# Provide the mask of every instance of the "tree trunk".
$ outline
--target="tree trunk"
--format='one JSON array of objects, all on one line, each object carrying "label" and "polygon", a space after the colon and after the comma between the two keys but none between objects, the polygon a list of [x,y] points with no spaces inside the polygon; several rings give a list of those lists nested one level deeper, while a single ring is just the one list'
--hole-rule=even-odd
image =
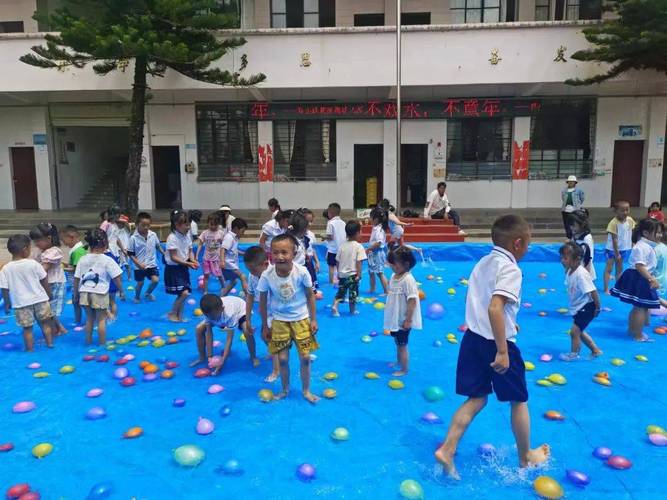
[{"label": "tree trunk", "polygon": [[128,164],[125,177],[126,183],[126,190],[125,209],[133,216],[138,210],[138,198],[142,163],[143,143],[143,136],[145,120],[145,114],[147,67],[147,60],[143,57],[137,57],[135,60],[135,65],[131,109],[130,125],[129,130],[129,145]]}]

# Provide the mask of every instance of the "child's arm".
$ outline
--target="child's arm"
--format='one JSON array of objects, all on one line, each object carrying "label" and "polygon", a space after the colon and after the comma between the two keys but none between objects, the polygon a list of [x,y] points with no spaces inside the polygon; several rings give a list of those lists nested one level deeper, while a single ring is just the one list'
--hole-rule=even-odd
[{"label": "child's arm", "polygon": [[267,312],[268,292],[260,292],[260,302],[259,306],[260,312],[260,316],[262,324],[262,337],[264,341],[268,343],[270,336],[270,331],[268,325],[268,316]]},{"label": "child's arm", "polygon": [[314,248],[313,255],[312,255],[314,266],[316,273],[318,273],[320,269],[320,262],[318,257],[317,252]]},{"label": "child's arm", "polygon": [[49,284],[46,276],[44,279],[40,280],[40,283],[48,295],[49,301],[53,299],[52,298],[51,288]]},{"label": "child's arm", "polygon": [[46,262],[42,261],[41,264],[45,271],[46,272],[48,273],[49,269],[51,268],[53,264],[49,262]]},{"label": "child's arm", "polygon": [[599,294],[597,290],[595,290],[590,293],[591,298],[592,298],[595,305],[595,308],[594,317],[596,317],[600,314],[601,304]]},{"label": "child's arm", "polygon": [[76,277],[75,277],[73,282],[72,291],[72,302],[76,304],[78,303],[79,295],[80,278]]},{"label": "child's arm", "polygon": [[9,314],[10,310],[10,301],[9,290],[5,288],[2,288],[2,294],[4,301],[4,310],[5,314]]},{"label": "child's arm", "polygon": [[618,246],[618,238],[617,234],[611,233],[612,243],[613,249],[616,261],[620,261],[622,259]]},{"label": "child's arm", "polygon": [[145,265],[140,262],[136,256],[134,252],[128,252],[128,254],[133,263],[137,266],[138,269],[145,269]]},{"label": "child's arm", "polygon": [[263,248],[265,248],[266,244],[266,240],[268,236],[267,237],[266,233],[262,232],[259,239],[259,246]]},{"label": "child's arm", "polygon": [[410,329],[412,325],[412,320],[415,309],[416,309],[417,301],[414,297],[408,299],[406,312],[405,319],[402,326],[403,329]]},{"label": "child's arm", "polygon": [[362,260],[358,260],[357,259],[355,269],[356,267],[356,278],[358,282],[361,280],[362,274]]},{"label": "child's arm", "polygon": [[165,252],[158,240],[158,242],[156,246],[157,249],[162,256],[165,257]]},{"label": "child's arm", "polygon": [[315,295],[311,286],[305,289],[305,294],[307,299],[311,328],[311,332],[314,336],[319,329],[316,317],[316,302]]},{"label": "child's arm", "polygon": [[222,358],[221,364],[217,370],[218,372],[221,370],[230,354],[234,333],[233,329],[227,329],[229,328],[223,330],[227,333],[225,344],[221,358]]},{"label": "child's arm", "polygon": [[656,289],[661,288],[656,278],[652,275],[650,273],[646,268],[644,264],[638,263],[635,264],[635,268],[641,276],[645,278],[649,283],[649,284],[652,289]]},{"label": "child's arm", "polygon": [[124,290],[122,285],[121,276],[123,275],[120,275],[113,278],[113,281],[116,286],[118,290],[118,293],[120,297],[124,302],[125,298],[125,295]]},{"label": "child's arm", "polygon": [[239,269],[235,269],[235,273],[238,277],[240,279],[242,288],[244,293],[248,294],[248,284],[245,276]]},{"label": "child's arm", "polygon": [[225,252],[226,252],[225,248],[221,246],[220,253],[220,267],[221,269],[225,269]]},{"label": "child's arm", "polygon": [[499,374],[504,374],[509,368],[509,363],[510,365],[506,336],[504,318],[504,309],[508,299],[501,295],[493,295],[488,310],[489,318],[497,349],[497,353],[494,362],[491,363],[491,367]]},{"label": "child's arm", "polygon": [[246,321],[244,325],[244,330],[246,334],[250,335],[254,334],[254,329],[252,325],[252,318],[254,302],[255,298],[253,294],[246,292],[245,303],[246,301]]},{"label": "child's arm", "polygon": [[[189,260],[183,260],[178,254],[177,249],[169,249],[169,253],[171,260],[177,264],[185,266],[189,268],[195,269],[199,266],[194,265],[196,263]],[[192,255],[192,253],[190,250],[189,259]]]},{"label": "child's arm", "polygon": [[402,221],[394,214],[390,212],[388,218],[390,220],[396,224],[400,226],[410,226],[414,224],[410,223],[407,223]]},{"label": "child's arm", "polygon": [[205,245],[204,241],[200,238],[196,241],[200,244],[197,247],[196,255],[195,257],[198,262],[201,255],[201,254],[206,245]]},{"label": "child's arm", "polygon": [[195,258],[195,253],[194,255],[192,247],[191,245],[188,254],[188,258],[187,262],[190,268],[194,269],[198,269],[199,268],[199,264],[198,259]]}]

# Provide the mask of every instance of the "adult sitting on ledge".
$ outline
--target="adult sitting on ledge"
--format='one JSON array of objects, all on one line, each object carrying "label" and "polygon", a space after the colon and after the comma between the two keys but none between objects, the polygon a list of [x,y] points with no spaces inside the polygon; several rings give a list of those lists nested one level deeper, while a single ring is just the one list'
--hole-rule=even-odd
[{"label": "adult sitting on ledge", "polygon": [[459,229],[458,234],[462,236],[468,235],[460,228],[460,218],[457,212],[453,210],[446,194],[446,182],[440,182],[435,190],[428,197],[426,206],[424,210],[424,217],[434,219],[444,219],[446,215]]}]

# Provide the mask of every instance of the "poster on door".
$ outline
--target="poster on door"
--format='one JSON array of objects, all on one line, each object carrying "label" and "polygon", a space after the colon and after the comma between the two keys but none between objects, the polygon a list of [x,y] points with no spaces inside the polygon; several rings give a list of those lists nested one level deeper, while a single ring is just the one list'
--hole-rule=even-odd
[{"label": "poster on door", "polygon": [[517,141],[513,141],[512,168],[512,180],[528,180],[528,171],[530,151],[530,140],[524,140],[522,147]]},{"label": "poster on door", "polygon": [[264,145],[258,145],[258,176],[259,182],[271,182],[273,179],[273,158],[271,144],[266,144]]}]

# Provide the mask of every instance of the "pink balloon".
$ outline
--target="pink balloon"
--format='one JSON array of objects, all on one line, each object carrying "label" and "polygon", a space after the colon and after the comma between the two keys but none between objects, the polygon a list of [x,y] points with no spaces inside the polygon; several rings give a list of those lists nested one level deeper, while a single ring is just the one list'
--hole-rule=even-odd
[{"label": "pink balloon", "polygon": [[554,357],[550,354],[542,354],[539,359],[540,359],[541,362],[550,362],[553,358]]},{"label": "pink balloon", "polygon": [[135,356],[132,354],[127,354],[123,356],[123,360],[124,359],[128,361],[131,361],[135,359]]},{"label": "pink balloon", "polygon": [[214,346],[212,347],[220,347],[222,344],[220,340],[214,340],[212,345]]},{"label": "pink balloon", "polygon": [[213,432],[216,426],[209,420],[205,418],[200,417],[197,423],[196,428],[196,432],[201,435],[207,435]]},{"label": "pink balloon", "polygon": [[217,394],[223,391],[224,391],[224,387],[222,385],[216,384],[212,384],[208,389],[208,393],[211,394]]},{"label": "pink balloon", "polygon": [[653,433],[649,434],[648,438],[651,443],[656,446],[667,446],[667,436],[657,433]]},{"label": "pink balloon", "polygon": [[41,364],[37,362],[34,362],[27,365],[28,370],[29,369],[37,369],[41,368]]},{"label": "pink balloon", "polygon": [[30,401],[21,401],[23,402],[16,403],[13,407],[12,411],[15,413],[26,413],[31,411],[35,409],[36,407],[35,403]]},{"label": "pink balloon", "polygon": [[628,459],[622,456],[617,455],[613,455],[606,461],[607,465],[615,469],[622,470],[628,469],[632,467],[632,462]]},{"label": "pink balloon", "polygon": [[86,394],[86,397],[93,398],[99,397],[99,396],[103,394],[104,391],[100,388],[92,388],[94,389],[90,389]]},{"label": "pink balloon", "polygon": [[81,326],[77,326],[72,330],[79,332],[79,331],[83,331],[84,329],[85,328]]},{"label": "pink balloon", "polygon": [[222,357],[220,356],[212,356],[209,360],[208,364],[209,368],[216,368],[222,365]]}]

